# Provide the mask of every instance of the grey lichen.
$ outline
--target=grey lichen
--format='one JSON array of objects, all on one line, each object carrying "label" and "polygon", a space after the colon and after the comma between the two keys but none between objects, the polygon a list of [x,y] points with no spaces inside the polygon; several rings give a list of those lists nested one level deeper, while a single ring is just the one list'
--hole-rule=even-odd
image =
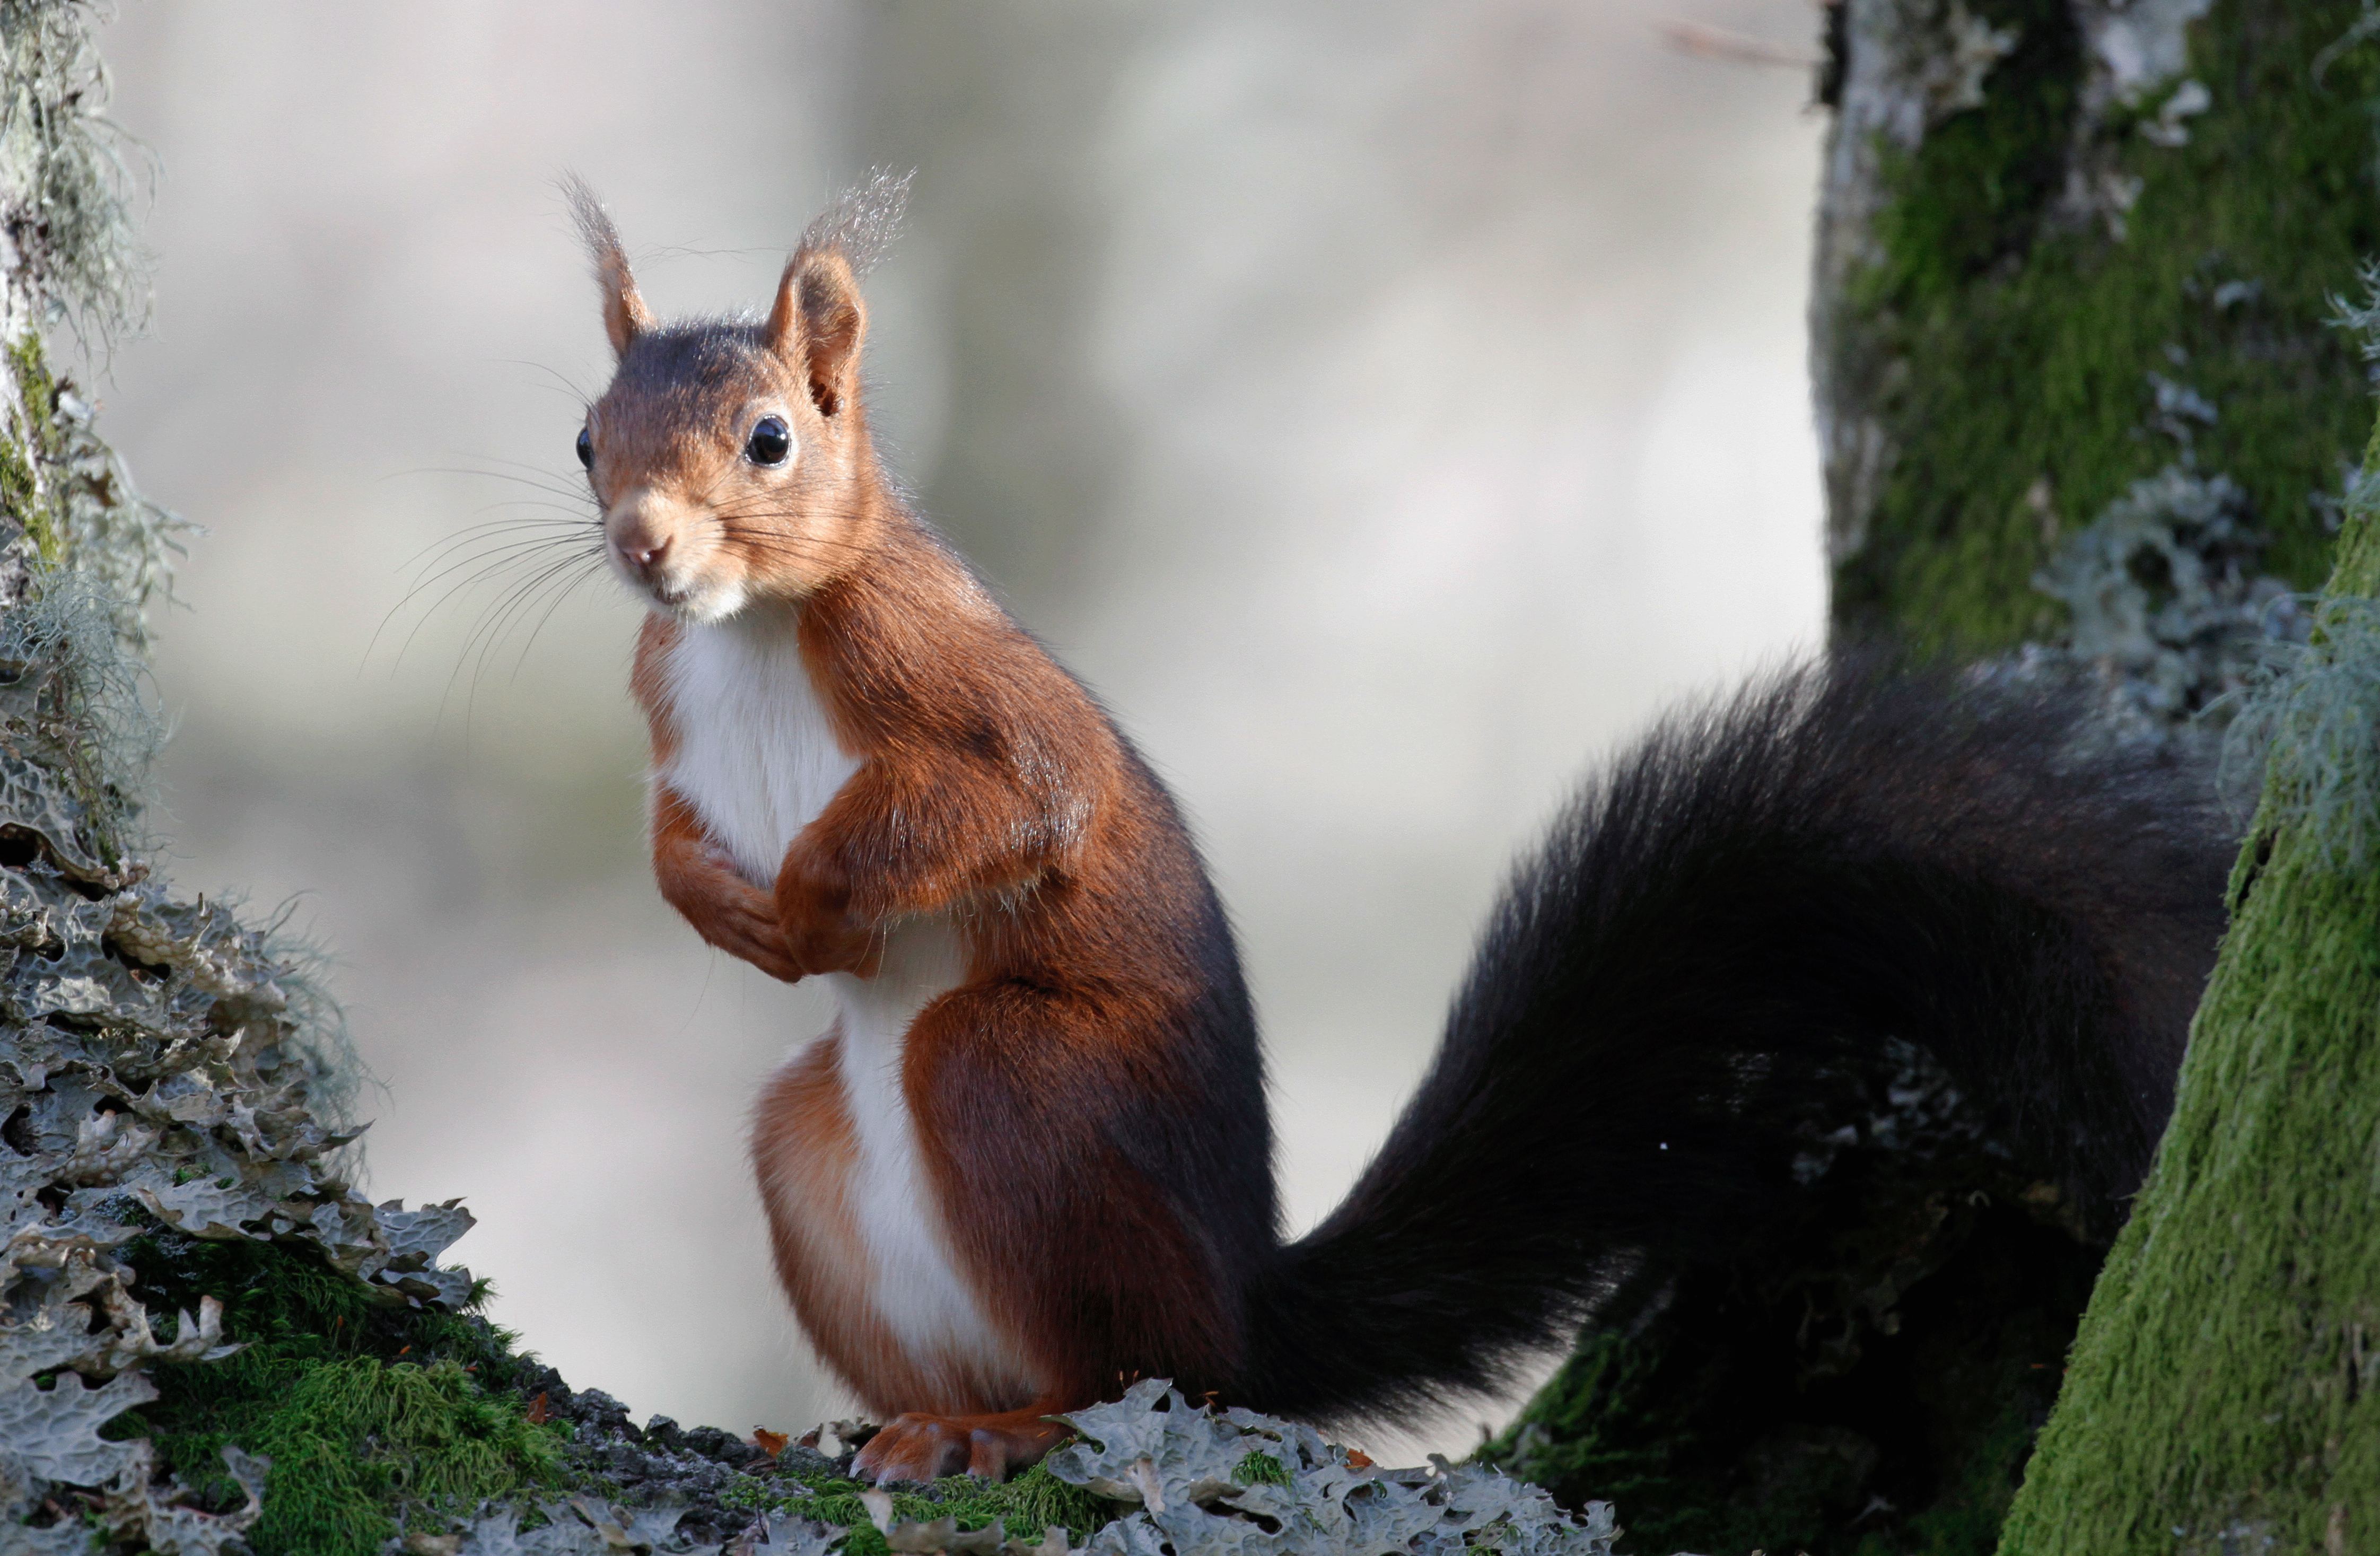
[{"label": "grey lichen", "polygon": [[[1135,1509],[1097,1532],[1087,1550],[1103,1556],[1372,1556],[1388,1551],[1448,1556],[1465,1551],[1609,1556],[1621,1530],[1609,1502],[1588,1502],[1577,1517],[1566,1513],[1544,1491],[1493,1470],[1433,1458],[1428,1467],[1385,1471],[1356,1460],[1307,1427],[1237,1409],[1219,1411],[1193,1406],[1161,1380],[1135,1383],[1121,1401],[1069,1415],[1085,1440],[1050,1455],[1050,1473]],[[1275,1473],[1247,1474],[1251,1455],[1262,1455]]]},{"label": "grey lichen", "polygon": [[2308,641],[2275,652],[2244,680],[2224,748],[2223,781],[2227,795],[2243,816],[2265,789],[2265,827],[2288,825],[2321,841],[2326,857],[2337,869],[2363,869],[2380,834],[2380,602],[2346,597],[2326,599],[2310,608]]},{"label": "grey lichen", "polygon": [[[2080,660],[2100,673],[2118,724],[2132,734],[2158,734],[2196,719],[2225,731],[2224,781],[2242,814],[2270,750],[2313,761],[2327,774],[2356,776],[2355,740],[2374,738],[2369,723],[2358,731],[2374,631],[2366,602],[2331,602],[2315,618],[2305,596],[2259,566],[2266,543],[2247,492],[2227,475],[2198,470],[2198,433],[2217,423],[2220,412],[2191,385],[2151,372],[2153,408],[2140,433],[2172,440],[2176,458],[2153,476],[2137,480],[2089,525],[2064,538],[2033,585],[2068,607],[2071,627],[2065,643],[2032,653]],[[2308,501],[2329,531],[2380,500],[2380,484],[2366,464],[2341,461],[2338,492],[2310,492]],[[2365,267],[2361,302],[2334,298],[2332,323],[2358,342],[2363,358],[2380,371],[2380,270]],[[2362,820],[2324,811],[2323,835],[2352,839],[2361,858]],[[2368,792],[2368,785],[2325,781],[2307,785],[2307,793]]]},{"label": "grey lichen", "polygon": [[[675,1506],[625,1507],[594,1498],[548,1499],[527,1507],[509,1506],[487,1510],[455,1537],[416,1538],[397,1547],[403,1556],[615,1556],[625,1550],[656,1556],[827,1556],[843,1531],[808,1520],[780,1514],[761,1513],[747,1533],[726,1544],[699,1543],[680,1535],[683,1511]],[[524,1529],[530,1514],[542,1522]]]},{"label": "grey lichen", "polygon": [[[112,1539],[207,1551],[253,1523],[256,1507],[213,1514],[178,1506],[175,1483],[157,1475],[148,1438],[106,1442],[98,1434],[113,1416],[157,1397],[142,1369],[163,1364],[202,1365],[230,1355],[213,1298],[173,1318],[172,1340],[160,1340],[124,1249],[159,1225],[196,1238],[302,1242],[393,1304],[465,1302],[471,1277],[435,1261],[471,1219],[455,1204],[410,1211],[357,1197],[337,1162],[348,1137],[319,1117],[316,1102],[336,1074],[336,1038],[283,987],[288,965],[225,904],[178,901],[154,878],[104,865],[82,838],[84,815],[14,710],[0,723],[0,788],[15,854],[0,877],[0,1529],[22,1542],[49,1537],[24,1524],[74,1486],[96,1490],[94,1517]],[[0,696],[20,707],[37,706],[53,671],[32,670]],[[235,1478],[261,1487],[263,1468],[230,1448],[224,1457]],[[70,1529],[80,1550],[91,1533],[72,1517],[45,1526]]]},{"label": "grey lichen", "polygon": [[104,115],[111,87],[91,32],[105,13],[97,6],[74,0],[0,0],[0,269],[17,279],[6,312],[0,312],[0,338],[14,340],[30,329],[64,318],[103,338],[139,321],[144,310],[149,268],[132,210],[136,182],[128,160],[140,152]]},{"label": "grey lichen", "polygon": [[2070,537],[2034,580],[2036,588],[2068,606],[2072,625],[2065,651],[2099,670],[2108,689],[2111,710],[2125,724],[2146,729],[2170,725],[2204,711],[2241,687],[2275,642],[2300,639],[2305,632],[2295,592],[2284,582],[2255,570],[2265,539],[2250,523],[2246,495],[2230,479],[2171,465],[2138,482],[2089,525]]},{"label": "grey lichen", "polygon": [[[573,1395],[570,1415],[579,1432],[572,1453],[609,1461],[623,1483],[609,1499],[531,1497],[481,1509],[439,1531],[434,1520],[391,1546],[393,1556],[598,1556],[633,1547],[665,1556],[759,1556],[759,1552],[882,1551],[978,1556],[1453,1556],[1473,1551],[1536,1556],[1610,1556],[1621,1531],[1609,1503],[1591,1502],[1573,1516],[1542,1491],[1493,1469],[1433,1459],[1427,1467],[1383,1469],[1303,1426],[1254,1413],[1192,1404],[1162,1380],[1143,1380],[1119,1401],[1063,1416],[1082,1435],[1031,1473],[1072,1498],[1062,1518],[1034,1519],[1030,1490],[957,1477],[931,1484],[868,1489],[851,1480],[853,1452],[875,1428],[839,1421],[836,1456],[792,1444],[773,1456],[710,1431],[683,1432],[660,1417],[638,1432],[600,1391]],[[1077,1543],[1065,1524],[1088,1534]]]},{"label": "grey lichen", "polygon": [[2070,140],[2064,187],[2054,209],[2059,221],[2071,228],[2099,225],[2119,241],[2128,235],[2127,215],[2143,192],[2143,180],[2123,171],[2119,141],[2102,131],[2119,115],[2135,115],[2155,100],[2156,113],[2138,117],[2133,132],[2153,145],[2169,150],[2189,143],[2188,120],[2213,106],[2212,91],[2199,79],[2180,79],[2189,65],[2187,27],[2211,10],[2211,0],[2086,0],[2072,8],[2086,60]]},{"label": "grey lichen", "polygon": [[153,603],[171,601],[174,573],[184,552],[183,540],[198,527],[142,495],[124,461],[94,431],[94,410],[69,379],[44,375],[32,381],[32,409],[47,408],[49,435],[34,455],[34,469],[55,543],[55,555],[46,558],[52,574],[83,580],[91,599],[103,604],[115,633],[127,649],[139,655],[150,647],[149,612]]}]

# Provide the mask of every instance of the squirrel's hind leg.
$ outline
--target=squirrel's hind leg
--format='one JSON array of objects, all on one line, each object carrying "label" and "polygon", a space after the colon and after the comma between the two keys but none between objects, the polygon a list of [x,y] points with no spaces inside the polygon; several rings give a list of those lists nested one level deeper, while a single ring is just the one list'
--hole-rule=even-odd
[{"label": "squirrel's hind leg", "polygon": [[1017,1340],[1032,1378],[1032,1403],[987,1401],[984,1414],[906,1414],[868,1448],[879,1475],[960,1462],[982,1474],[1026,1466],[1066,1434],[1040,1417],[1115,1397],[1137,1377],[1164,1376],[1193,1392],[1229,1387],[1239,1368],[1237,1277],[1211,1219],[1232,1169],[1198,1161],[1198,1139],[1229,1139],[1202,1112],[1212,1100],[1165,1082],[1198,1072],[1196,1027],[1150,1003],[1089,994],[1039,981],[992,978],[951,991],[918,1015],[904,1045],[903,1085],[926,1170],[958,1262],[989,1319]]}]

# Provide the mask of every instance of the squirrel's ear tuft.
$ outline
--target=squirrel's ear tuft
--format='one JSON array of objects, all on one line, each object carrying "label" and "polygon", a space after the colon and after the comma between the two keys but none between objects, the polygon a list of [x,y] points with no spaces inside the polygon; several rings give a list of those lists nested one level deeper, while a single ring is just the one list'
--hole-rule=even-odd
[{"label": "squirrel's ear tuft", "polygon": [[857,281],[882,255],[900,222],[912,176],[878,169],[865,182],[845,192],[808,229],[785,270],[764,332],[771,349],[805,371],[811,397],[822,413],[832,418],[856,400],[867,314]]},{"label": "squirrel's ear tuft", "polygon": [[797,248],[805,251],[839,250],[855,276],[865,276],[882,258],[891,246],[903,218],[915,172],[897,174],[881,167],[872,170],[864,181],[842,192],[804,233]]},{"label": "squirrel's ear tuft", "polygon": [[624,249],[610,216],[589,186],[575,174],[565,174],[561,181],[562,191],[590,257],[602,296],[605,328],[616,358],[625,356],[633,338],[654,326],[655,318],[637,289]]}]

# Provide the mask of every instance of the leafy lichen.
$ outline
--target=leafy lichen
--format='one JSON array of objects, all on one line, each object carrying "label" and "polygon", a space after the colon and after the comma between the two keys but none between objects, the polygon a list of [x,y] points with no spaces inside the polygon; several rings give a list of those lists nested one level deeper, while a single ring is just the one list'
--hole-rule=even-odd
[{"label": "leafy lichen", "polygon": [[[1118,1401],[1067,1416],[1083,1436],[1015,1479],[998,1485],[965,1477],[874,1489],[850,1477],[852,1448],[868,1435],[855,1427],[832,1459],[807,1446],[787,1446],[772,1456],[747,1447],[722,1456],[736,1467],[715,1489],[716,1513],[661,1495],[604,1491],[612,1499],[527,1497],[464,1517],[416,1526],[412,1539],[458,1556],[596,1556],[633,1539],[669,1556],[721,1556],[716,1530],[735,1529],[723,1550],[736,1555],[763,1547],[809,1556],[946,1551],[964,1556],[1458,1556],[1474,1551],[1514,1556],[1609,1556],[1620,1531],[1609,1505],[1597,1502],[1572,1515],[1541,1490],[1478,1465],[1383,1469],[1301,1426],[1244,1411],[1193,1405],[1161,1380],[1143,1380]],[[571,1463],[604,1464],[617,1479],[630,1465],[666,1470],[674,1443],[695,1437],[659,1420],[640,1434],[599,1407],[570,1451]]]},{"label": "leafy lichen", "polygon": [[2095,668],[2108,690],[2114,717],[2128,729],[2155,731],[2228,706],[2280,644],[2301,639],[2306,628],[2296,592],[2258,567],[2265,539],[2247,523],[2245,492],[2226,477],[2205,478],[2180,465],[2168,465],[2155,476],[2136,481],[2090,525],[2070,536],[2033,580],[2036,589],[2068,607],[2071,624],[2063,652]]},{"label": "leafy lichen", "polygon": [[[1123,1502],[1135,1511],[1100,1527],[1087,1549],[1103,1556],[1215,1551],[1257,1556],[1349,1556],[1373,1552],[1452,1553],[1488,1550],[1556,1556],[1609,1556],[1621,1531],[1609,1503],[1590,1501],[1573,1516],[1539,1489],[1482,1466],[1433,1464],[1426,1469],[1384,1470],[1325,1441],[1309,1428],[1245,1411],[1192,1406],[1161,1380],[1133,1384],[1121,1401],[1067,1416],[1083,1439],[1049,1457],[1050,1474]],[[1251,1453],[1263,1453],[1281,1473],[1241,1477]]]},{"label": "leafy lichen", "polygon": [[[245,1533],[263,1550],[373,1550],[406,1500],[464,1501],[535,1479],[553,1458],[523,1426],[521,1402],[462,1368],[501,1360],[502,1346],[456,1313],[476,1295],[468,1272],[437,1268],[437,1256],[469,1222],[458,1207],[374,1207],[353,1194],[340,1170],[335,1035],[310,1032],[263,934],[220,904],[176,903],[155,880],[115,874],[81,842],[81,811],[24,751],[0,749],[0,788],[19,848],[0,864],[0,1517],[25,1539],[88,1515],[115,1542],[160,1541],[164,1520],[190,1526],[174,1537],[194,1550]],[[89,1380],[108,1380],[111,1411],[150,1406],[91,1439]],[[248,1503],[247,1482],[261,1481],[269,1509],[261,1525]],[[0,691],[39,708],[38,676]],[[6,717],[0,735],[28,738]]]}]

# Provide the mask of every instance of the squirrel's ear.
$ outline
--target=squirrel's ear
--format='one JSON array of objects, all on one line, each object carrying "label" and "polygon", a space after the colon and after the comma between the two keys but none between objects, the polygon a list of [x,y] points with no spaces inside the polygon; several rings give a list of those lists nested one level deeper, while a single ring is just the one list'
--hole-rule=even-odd
[{"label": "squirrel's ear", "polygon": [[635,336],[653,327],[655,318],[637,289],[624,249],[612,220],[590,188],[574,174],[563,178],[563,191],[590,257],[603,298],[603,315],[607,334],[616,357],[624,357]]},{"label": "squirrel's ear", "polygon": [[795,253],[784,272],[765,331],[766,343],[783,359],[805,372],[810,395],[821,412],[832,419],[858,398],[860,357],[866,328],[866,311],[854,269],[840,245],[818,249],[806,244]]}]

